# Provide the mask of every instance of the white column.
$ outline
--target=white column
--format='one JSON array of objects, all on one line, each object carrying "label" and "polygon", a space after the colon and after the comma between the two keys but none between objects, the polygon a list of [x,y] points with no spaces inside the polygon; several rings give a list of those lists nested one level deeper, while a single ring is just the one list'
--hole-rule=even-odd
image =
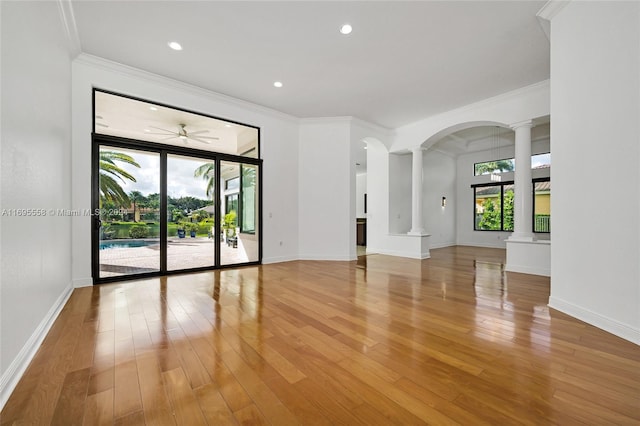
[{"label": "white column", "polygon": [[412,226],[409,235],[424,235],[425,231],[423,227],[423,198],[422,194],[423,178],[423,150],[418,146],[417,148],[412,149]]},{"label": "white column", "polygon": [[532,230],[533,220],[532,183],[531,160],[531,128],[534,126],[531,120],[521,122],[510,125],[515,132],[515,162],[514,217],[514,231],[508,240],[521,241],[534,241],[534,235]]}]

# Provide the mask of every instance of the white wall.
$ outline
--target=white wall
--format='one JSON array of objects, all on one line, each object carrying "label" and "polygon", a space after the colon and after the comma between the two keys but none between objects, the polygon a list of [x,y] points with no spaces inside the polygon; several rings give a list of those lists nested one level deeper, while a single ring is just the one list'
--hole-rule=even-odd
[{"label": "white wall", "polygon": [[352,165],[351,140],[351,118],[303,119],[300,125],[299,160],[299,254],[301,259],[336,260],[352,260],[355,256],[355,164]]},{"label": "white wall", "polygon": [[57,312],[71,292],[71,222],[69,217],[57,216],[50,209],[70,209],[71,121],[71,63],[67,38],[56,2],[0,2],[1,26],[1,185],[0,209],[44,209],[44,216],[30,217],[19,217],[3,214],[0,221],[1,293],[1,325],[0,370],[2,374],[0,404],[2,406],[35,352]]},{"label": "white wall", "polygon": [[367,197],[368,201],[367,224],[367,253],[372,253],[381,252],[385,246],[386,237],[389,232],[389,156],[386,146],[380,141],[372,140],[368,142],[367,159]]},{"label": "white wall", "polygon": [[[367,220],[367,249],[372,242],[379,243],[381,233],[388,233],[388,180],[387,148],[390,144],[394,133],[388,129],[351,117],[351,123],[350,134],[352,158],[350,162],[351,176],[355,178],[355,159],[358,159],[365,142],[367,146],[366,154],[367,158],[367,172],[361,179],[365,180],[359,184],[365,186],[367,193],[367,212],[365,216]],[[357,216],[355,199],[353,202],[352,231],[352,238],[350,242],[350,258],[356,258],[356,238],[355,217]],[[375,185],[371,187],[370,170],[374,173]],[[380,155],[380,162],[373,159],[376,155]],[[354,195],[357,191],[353,186],[351,190]],[[375,234],[372,241],[371,234]],[[372,214],[373,210],[379,213]],[[384,220],[381,225],[379,220]]]},{"label": "white wall", "polygon": [[[456,213],[457,233],[457,245],[463,245],[485,247],[506,248],[505,239],[510,236],[512,232],[486,231],[474,231],[474,195],[471,185],[485,183],[490,183],[490,176],[486,175],[480,176],[474,176],[474,164],[479,162],[492,161],[502,158],[514,158],[514,146],[500,148],[499,154],[494,150],[479,151],[458,156],[457,161],[457,209]],[[550,141],[546,139],[532,141],[532,155],[550,152]],[[532,171],[532,178],[550,177],[550,169],[536,169]],[[502,181],[514,181],[514,172],[502,173]],[[545,240],[549,239],[549,234],[536,234],[536,239]],[[555,187],[552,191],[552,209],[555,209]],[[552,168],[555,161],[555,155],[552,154]],[[555,216],[552,220],[555,230]]]},{"label": "white wall", "polygon": [[553,163],[553,245],[551,255],[551,306],[632,341],[640,343],[640,68],[640,2],[570,2],[551,22],[551,132]]},{"label": "white wall", "polygon": [[[456,211],[457,207],[456,192],[457,166],[454,158],[439,152],[431,150],[423,153],[423,205],[424,227],[430,235],[430,248],[436,248],[455,245],[456,239]],[[446,207],[442,208],[442,199],[443,195],[447,200]]]},{"label": "white wall", "polygon": [[364,196],[367,192],[367,173],[361,173],[356,175],[356,218],[366,218]]},{"label": "white wall", "polygon": [[389,166],[389,190],[388,194],[389,202],[389,233],[394,234],[405,234],[409,232],[411,228],[412,214],[412,154],[389,154],[388,158]]},{"label": "white wall", "polygon": [[[295,259],[298,253],[298,155],[298,130],[297,119],[268,109],[211,92],[173,80],[86,55],[81,55],[73,64],[73,179],[72,183],[73,207],[79,209],[90,207],[90,175],[92,88],[95,87],[236,121],[261,127],[261,155],[264,160],[263,171],[263,263]],[[75,217],[73,227],[73,256],[72,269],[74,284],[78,286],[91,285],[90,219],[85,217]]]}]

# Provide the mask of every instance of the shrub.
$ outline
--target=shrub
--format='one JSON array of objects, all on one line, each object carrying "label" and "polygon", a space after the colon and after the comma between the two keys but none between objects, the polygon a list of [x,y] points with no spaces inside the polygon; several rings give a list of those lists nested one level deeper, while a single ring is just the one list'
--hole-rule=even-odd
[{"label": "shrub", "polygon": [[145,238],[149,236],[149,230],[146,225],[142,224],[138,224],[131,227],[129,231],[129,236],[136,239],[139,238]]},{"label": "shrub", "polygon": [[179,223],[179,229],[183,229],[187,232],[193,231],[197,231],[198,227],[198,224],[185,221],[183,221]]}]

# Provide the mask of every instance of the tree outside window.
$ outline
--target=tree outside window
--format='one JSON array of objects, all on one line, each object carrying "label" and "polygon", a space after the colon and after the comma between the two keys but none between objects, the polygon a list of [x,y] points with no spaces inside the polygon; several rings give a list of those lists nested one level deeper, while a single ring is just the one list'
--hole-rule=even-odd
[{"label": "tree outside window", "polygon": [[485,230],[512,231],[514,227],[514,191],[513,184],[494,184],[475,188],[475,230]]}]

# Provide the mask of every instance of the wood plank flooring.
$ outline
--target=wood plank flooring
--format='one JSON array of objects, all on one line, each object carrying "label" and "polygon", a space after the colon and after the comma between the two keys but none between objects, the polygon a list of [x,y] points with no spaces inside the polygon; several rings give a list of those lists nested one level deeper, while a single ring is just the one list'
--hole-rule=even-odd
[{"label": "wood plank flooring", "polygon": [[421,261],[372,254],[353,262],[302,261],[128,282],[76,289],[1,414],[1,423],[47,425],[207,425],[239,424],[304,425],[357,424],[564,425],[640,425],[640,347],[546,307],[550,286],[547,278],[503,272],[505,250],[459,247],[433,250],[431,259]]}]

